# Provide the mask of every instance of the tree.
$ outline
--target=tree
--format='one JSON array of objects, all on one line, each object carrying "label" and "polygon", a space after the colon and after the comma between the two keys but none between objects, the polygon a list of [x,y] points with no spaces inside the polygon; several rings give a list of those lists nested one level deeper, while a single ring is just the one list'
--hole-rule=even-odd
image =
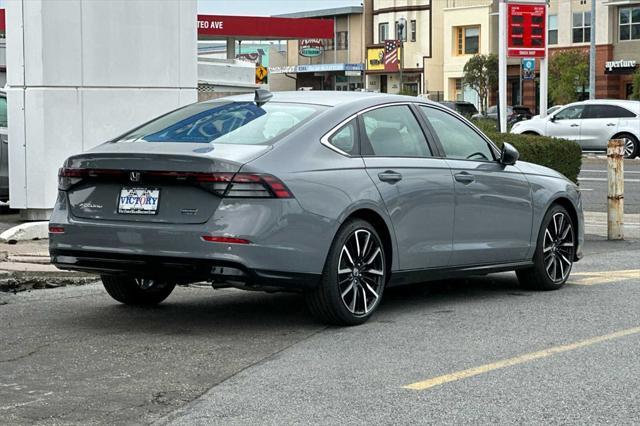
[{"label": "tree", "polygon": [[482,114],[486,113],[488,97],[489,93],[497,89],[498,79],[498,58],[496,54],[482,55],[476,54],[465,64],[464,69],[463,84],[470,87],[477,92],[480,99],[480,107]]},{"label": "tree", "polygon": [[570,50],[556,53],[552,55],[549,61],[549,96],[552,100],[554,104],[567,104],[578,100],[578,87],[584,89],[589,83],[589,59],[586,51]]},{"label": "tree", "polygon": [[632,93],[631,98],[636,100],[640,100],[640,69],[639,69],[634,73],[633,80]]}]

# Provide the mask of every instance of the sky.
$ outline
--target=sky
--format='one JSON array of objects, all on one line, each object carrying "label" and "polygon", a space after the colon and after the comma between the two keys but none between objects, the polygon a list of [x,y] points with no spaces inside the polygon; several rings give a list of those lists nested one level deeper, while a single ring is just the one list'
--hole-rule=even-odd
[{"label": "sky", "polygon": [[363,0],[198,0],[198,13],[203,14],[234,15],[261,16],[266,16],[297,12],[341,7],[348,6],[360,6]]}]

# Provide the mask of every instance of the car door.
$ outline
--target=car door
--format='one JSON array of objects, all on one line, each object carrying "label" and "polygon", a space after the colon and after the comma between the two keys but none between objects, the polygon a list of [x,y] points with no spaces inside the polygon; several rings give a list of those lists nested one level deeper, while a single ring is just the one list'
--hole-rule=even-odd
[{"label": "car door", "polygon": [[392,222],[397,240],[399,266],[403,270],[448,266],[452,245],[454,206],[454,192],[452,175],[448,165],[443,159],[434,157],[415,107],[409,104],[394,104],[374,108],[363,112],[359,117],[361,129],[361,149],[367,172],[379,191]]},{"label": "car door", "polygon": [[439,108],[428,106],[420,107],[426,117],[444,155],[451,168],[454,177],[455,201],[452,266],[498,264],[524,261],[530,249],[533,215],[531,189],[528,182],[517,166],[504,166],[497,161],[495,150],[481,134],[461,119]]},{"label": "car door", "polygon": [[581,129],[580,143],[583,149],[599,150],[606,149],[608,141],[616,132],[619,124],[619,115],[616,110],[615,106],[596,104],[590,104],[585,106],[582,120]]},{"label": "car door", "polygon": [[584,110],[584,105],[572,105],[560,110],[554,115],[549,117],[546,122],[546,135],[549,136],[562,138],[576,141],[580,143],[580,132],[582,121],[582,117]]}]

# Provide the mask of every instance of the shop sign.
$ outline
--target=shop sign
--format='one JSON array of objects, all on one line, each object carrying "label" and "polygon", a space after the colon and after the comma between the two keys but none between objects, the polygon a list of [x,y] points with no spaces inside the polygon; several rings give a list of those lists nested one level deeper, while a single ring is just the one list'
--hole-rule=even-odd
[{"label": "shop sign", "polygon": [[299,41],[299,55],[305,57],[316,57],[321,55],[323,51],[323,45],[321,39],[304,39]]},{"label": "shop sign", "polygon": [[636,68],[637,64],[637,60],[614,60],[612,61],[607,61],[605,65],[605,74],[630,74],[634,72]]},{"label": "shop sign", "polygon": [[278,67],[270,67],[269,70],[271,74],[285,74],[296,73],[296,66],[280,66]]},{"label": "shop sign", "polygon": [[508,3],[507,14],[507,55],[510,57],[545,57],[546,33],[546,4],[522,4]]},{"label": "shop sign", "polygon": [[377,48],[367,48],[367,70],[374,70],[372,71],[384,70],[384,53],[385,49],[382,47]]},{"label": "shop sign", "polygon": [[347,71],[349,70],[345,71],[345,76],[359,76],[361,75],[361,71]]}]

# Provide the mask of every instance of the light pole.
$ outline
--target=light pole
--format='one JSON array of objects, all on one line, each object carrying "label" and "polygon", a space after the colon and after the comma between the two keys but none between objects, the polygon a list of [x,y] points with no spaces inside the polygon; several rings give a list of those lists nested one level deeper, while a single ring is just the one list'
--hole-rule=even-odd
[{"label": "light pole", "polygon": [[397,26],[397,38],[400,42],[399,62],[400,82],[399,86],[401,95],[403,91],[403,65],[404,59],[403,42],[403,38],[404,30],[406,27],[406,18],[399,18]]},{"label": "light pole", "polygon": [[596,71],[595,67],[596,57],[596,40],[595,36],[596,30],[596,0],[591,0],[590,33],[590,53],[589,82],[589,99],[595,99],[596,83]]}]

